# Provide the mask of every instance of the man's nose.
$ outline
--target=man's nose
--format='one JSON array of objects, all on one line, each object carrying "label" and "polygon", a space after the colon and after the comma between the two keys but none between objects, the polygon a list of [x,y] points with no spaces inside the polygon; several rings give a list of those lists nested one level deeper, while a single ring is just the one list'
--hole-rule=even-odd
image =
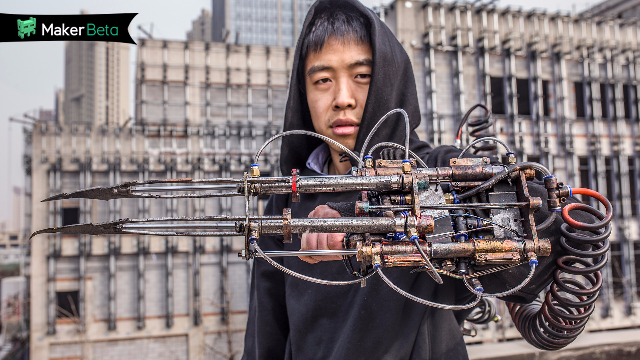
[{"label": "man's nose", "polygon": [[335,97],[333,106],[335,110],[345,109],[350,108],[356,108],[356,101],[353,90],[350,84],[346,81],[340,81],[337,85]]}]

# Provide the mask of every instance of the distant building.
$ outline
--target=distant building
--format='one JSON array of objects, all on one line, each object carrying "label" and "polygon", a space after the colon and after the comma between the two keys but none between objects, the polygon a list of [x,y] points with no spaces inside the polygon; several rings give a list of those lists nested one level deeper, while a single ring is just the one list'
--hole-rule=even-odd
[{"label": "distant building", "polygon": [[582,13],[586,15],[603,16],[612,16],[621,19],[640,18],[640,0],[607,0],[593,6]]},{"label": "distant building", "polygon": [[12,194],[12,226],[11,230],[18,231],[22,228],[21,223],[21,215],[22,203],[23,199],[22,194],[22,190],[19,186],[14,186]]},{"label": "distant building", "polygon": [[315,0],[212,0],[212,41],[219,42],[228,42],[238,44],[281,46],[290,47],[294,46],[303,24],[306,13]]},{"label": "distant building", "polygon": [[12,230],[6,231],[0,231],[0,264],[13,263],[19,263],[20,236],[19,230]]},{"label": "distant building", "polygon": [[97,125],[106,124],[110,126],[120,125],[126,122],[130,115],[129,110],[129,44],[101,42],[65,42],[65,65],[64,110],[64,122],[68,124],[88,124]]},{"label": "distant building", "polygon": [[50,110],[40,109],[39,112],[39,117],[40,121],[49,122],[54,122],[55,120],[55,114],[54,110]]},{"label": "distant building", "polygon": [[55,91],[54,108],[54,115],[55,119],[54,119],[57,124],[64,124],[64,96],[65,92],[64,89],[58,89]]},{"label": "distant building", "polygon": [[199,41],[210,42],[211,40],[212,32],[211,28],[212,24],[212,16],[210,12],[206,9],[202,9],[202,13],[196,20],[192,21],[192,29],[187,32],[187,41]]}]

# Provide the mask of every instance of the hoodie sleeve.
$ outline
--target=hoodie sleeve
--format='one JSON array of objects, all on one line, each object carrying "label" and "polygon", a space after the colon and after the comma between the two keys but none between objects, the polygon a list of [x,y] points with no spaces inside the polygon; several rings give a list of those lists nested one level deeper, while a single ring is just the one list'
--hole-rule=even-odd
[{"label": "hoodie sleeve", "polygon": [[[254,260],[251,276],[250,300],[247,325],[244,344],[244,354],[242,359],[246,360],[257,359],[284,359],[289,333],[285,289],[285,276],[281,271],[270,265],[266,261]],[[282,210],[286,205],[288,196],[278,195],[272,195],[268,201],[264,215],[271,215],[282,214]],[[283,250],[283,240],[281,236],[261,236],[257,242],[263,250]],[[274,258],[275,261],[282,263],[282,258]]]}]

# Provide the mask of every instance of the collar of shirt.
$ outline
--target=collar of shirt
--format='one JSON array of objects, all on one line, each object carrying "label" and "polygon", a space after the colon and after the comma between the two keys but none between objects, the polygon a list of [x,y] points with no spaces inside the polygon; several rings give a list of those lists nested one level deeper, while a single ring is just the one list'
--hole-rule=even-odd
[{"label": "collar of shirt", "polygon": [[[310,169],[322,175],[328,175],[329,169],[329,161],[331,157],[330,149],[327,143],[323,143],[314,150],[310,155],[305,165]],[[351,168],[344,174],[348,176],[351,172]]]},{"label": "collar of shirt", "polygon": [[323,143],[315,149],[309,156],[306,165],[308,168],[322,175],[328,175],[328,168],[329,160],[331,155],[329,147],[327,143]]}]

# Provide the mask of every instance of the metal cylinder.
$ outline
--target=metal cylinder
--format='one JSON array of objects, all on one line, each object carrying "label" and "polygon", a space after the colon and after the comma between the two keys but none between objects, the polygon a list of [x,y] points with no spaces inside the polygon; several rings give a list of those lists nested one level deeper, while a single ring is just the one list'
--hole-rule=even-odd
[{"label": "metal cylinder", "polygon": [[[298,177],[295,191],[301,193],[334,192],[351,191],[390,191],[402,189],[403,179],[401,175],[388,175],[384,176],[328,176]],[[251,191],[253,195],[287,194],[292,192],[292,186],[291,182],[281,182],[277,178],[278,182],[270,182],[274,179],[267,179],[269,180],[251,185]]]},{"label": "metal cylinder", "polygon": [[[306,232],[321,233],[383,233],[404,232],[405,226],[405,218],[371,218],[363,217],[361,218],[330,218],[332,219],[316,218],[290,219],[289,223],[293,233],[302,233]],[[257,229],[260,234],[283,234],[283,222],[276,220],[268,220],[266,221],[256,221],[251,223],[252,228]]]}]

